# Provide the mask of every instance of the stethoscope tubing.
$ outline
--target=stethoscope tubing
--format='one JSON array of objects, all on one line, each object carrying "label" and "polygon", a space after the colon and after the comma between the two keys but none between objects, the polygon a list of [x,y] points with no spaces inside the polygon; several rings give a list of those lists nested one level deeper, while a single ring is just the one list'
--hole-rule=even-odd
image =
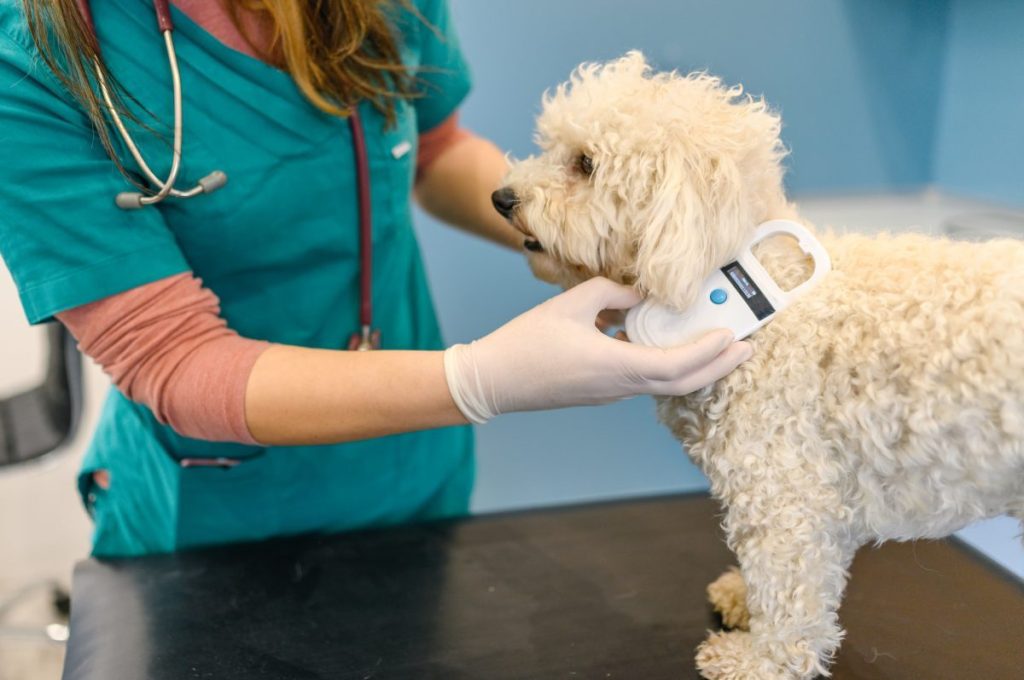
[{"label": "stethoscope tubing", "polygon": [[[146,161],[130,133],[115,105],[98,58],[94,59],[94,68],[105,108],[119,134],[143,175],[158,190],[149,196],[138,192],[122,192],[116,196],[115,201],[119,208],[128,210],[141,208],[161,202],[169,197],[184,199],[203,193],[212,193],[226,183],[227,177],[222,171],[215,171],[204,177],[192,188],[185,190],[175,188],[181,165],[183,138],[183,121],[182,90],[180,72],[173,39],[173,27],[168,0],[154,0],[153,4],[159,30],[163,38],[172,82],[173,111],[174,117],[171,167],[166,179],[159,178]],[[94,38],[97,54],[100,52],[89,0],[77,0],[77,4],[84,23]]]},{"label": "stethoscope tubing", "polygon": [[372,323],[371,287],[372,283],[372,235],[370,227],[372,223],[368,160],[363,125],[357,109],[354,107],[348,118],[348,123],[351,133],[357,178],[358,202],[360,233],[360,281],[361,295],[360,316],[361,332],[364,341],[368,341]]},{"label": "stethoscope tubing", "polygon": [[102,71],[98,62],[94,64],[99,87],[108,112],[133,158],[148,180],[160,189],[155,195],[139,197],[138,202],[143,206],[155,204],[170,196],[186,198],[201,192],[201,188],[197,186],[186,192],[175,190],[174,185],[180,170],[183,130],[180,72],[177,63],[171,31],[163,31],[163,36],[168,57],[172,81],[174,116],[172,156],[171,168],[166,180],[160,180],[148,165],[127,129],[113,102]]},{"label": "stethoscope tubing", "polygon": [[[159,190],[149,196],[138,192],[121,192],[114,200],[121,209],[132,210],[157,204],[169,197],[184,199],[215,191],[227,183],[227,175],[218,169],[203,177],[190,189],[180,190],[173,187],[180,173],[183,141],[183,115],[181,78],[173,37],[173,24],[168,0],[153,0],[159,33],[163,36],[172,82],[174,123],[171,167],[166,179],[161,180],[147,163],[115,106],[98,57],[94,61],[97,82],[107,111],[126,147],[147,180]],[[354,346],[358,349],[371,349],[380,336],[372,329],[372,223],[369,167],[365,135],[357,107],[353,106],[348,122],[352,138],[354,157],[357,173],[360,255],[360,306],[359,315],[360,329]],[[97,55],[100,49],[89,0],[76,0],[82,19],[93,38]]]}]

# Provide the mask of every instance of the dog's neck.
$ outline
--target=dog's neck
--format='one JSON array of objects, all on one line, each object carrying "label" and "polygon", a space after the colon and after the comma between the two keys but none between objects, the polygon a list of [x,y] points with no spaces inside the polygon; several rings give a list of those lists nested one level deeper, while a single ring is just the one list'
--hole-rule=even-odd
[{"label": "dog's neck", "polygon": [[756,245],[752,252],[783,291],[788,291],[810,278],[814,270],[814,263],[810,256],[804,254],[797,243],[793,238],[782,236],[770,238]]},{"label": "dog's neck", "polygon": [[[782,290],[789,291],[810,278],[814,270],[814,261],[802,252],[794,238],[783,236],[776,236],[768,239],[756,245],[752,250],[755,256]],[[774,203],[766,207],[760,223],[773,219],[784,219],[799,223],[814,232],[814,226],[800,218],[796,205],[790,202],[780,193]]]}]

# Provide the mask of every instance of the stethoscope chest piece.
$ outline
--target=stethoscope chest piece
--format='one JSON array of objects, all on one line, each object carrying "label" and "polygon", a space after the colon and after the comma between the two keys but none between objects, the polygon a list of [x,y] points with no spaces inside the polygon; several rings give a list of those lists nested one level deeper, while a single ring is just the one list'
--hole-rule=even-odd
[{"label": "stethoscope chest piece", "polygon": [[380,349],[380,331],[376,329],[372,329],[365,327],[360,331],[352,334],[349,339],[347,349],[351,351],[366,351]]}]

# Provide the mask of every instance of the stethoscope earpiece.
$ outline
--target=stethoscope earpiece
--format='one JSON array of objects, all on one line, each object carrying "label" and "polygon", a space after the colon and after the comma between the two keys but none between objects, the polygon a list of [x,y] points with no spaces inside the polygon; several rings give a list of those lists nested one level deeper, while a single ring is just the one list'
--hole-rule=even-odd
[{"label": "stethoscope earpiece", "polygon": [[143,194],[136,192],[121,192],[116,195],[115,200],[117,207],[123,210],[136,210],[145,207],[145,204],[142,202]]},{"label": "stethoscope earpiece", "polygon": [[221,188],[227,183],[228,177],[223,171],[215,170],[198,181],[198,186],[202,188],[202,193],[210,194]]}]

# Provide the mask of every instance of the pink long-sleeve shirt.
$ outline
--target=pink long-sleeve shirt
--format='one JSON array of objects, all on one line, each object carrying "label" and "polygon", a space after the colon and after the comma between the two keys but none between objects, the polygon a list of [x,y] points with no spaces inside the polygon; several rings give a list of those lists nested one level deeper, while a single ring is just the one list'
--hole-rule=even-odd
[{"label": "pink long-sleeve shirt", "polygon": [[[245,389],[256,361],[270,343],[240,337],[221,317],[218,297],[189,272],[166,278],[57,314],[78,342],[81,351],[95,360],[127,397],[150,407],[158,420],[185,436],[213,441],[230,441],[255,444],[245,418]],[[258,58],[256,52],[233,22],[222,0],[176,0],[174,4],[203,28],[231,48]],[[456,113],[447,120],[420,136],[416,176],[446,150],[470,134],[459,127]],[[255,44],[266,44],[267,30],[252,13],[244,13],[240,16]]]}]

